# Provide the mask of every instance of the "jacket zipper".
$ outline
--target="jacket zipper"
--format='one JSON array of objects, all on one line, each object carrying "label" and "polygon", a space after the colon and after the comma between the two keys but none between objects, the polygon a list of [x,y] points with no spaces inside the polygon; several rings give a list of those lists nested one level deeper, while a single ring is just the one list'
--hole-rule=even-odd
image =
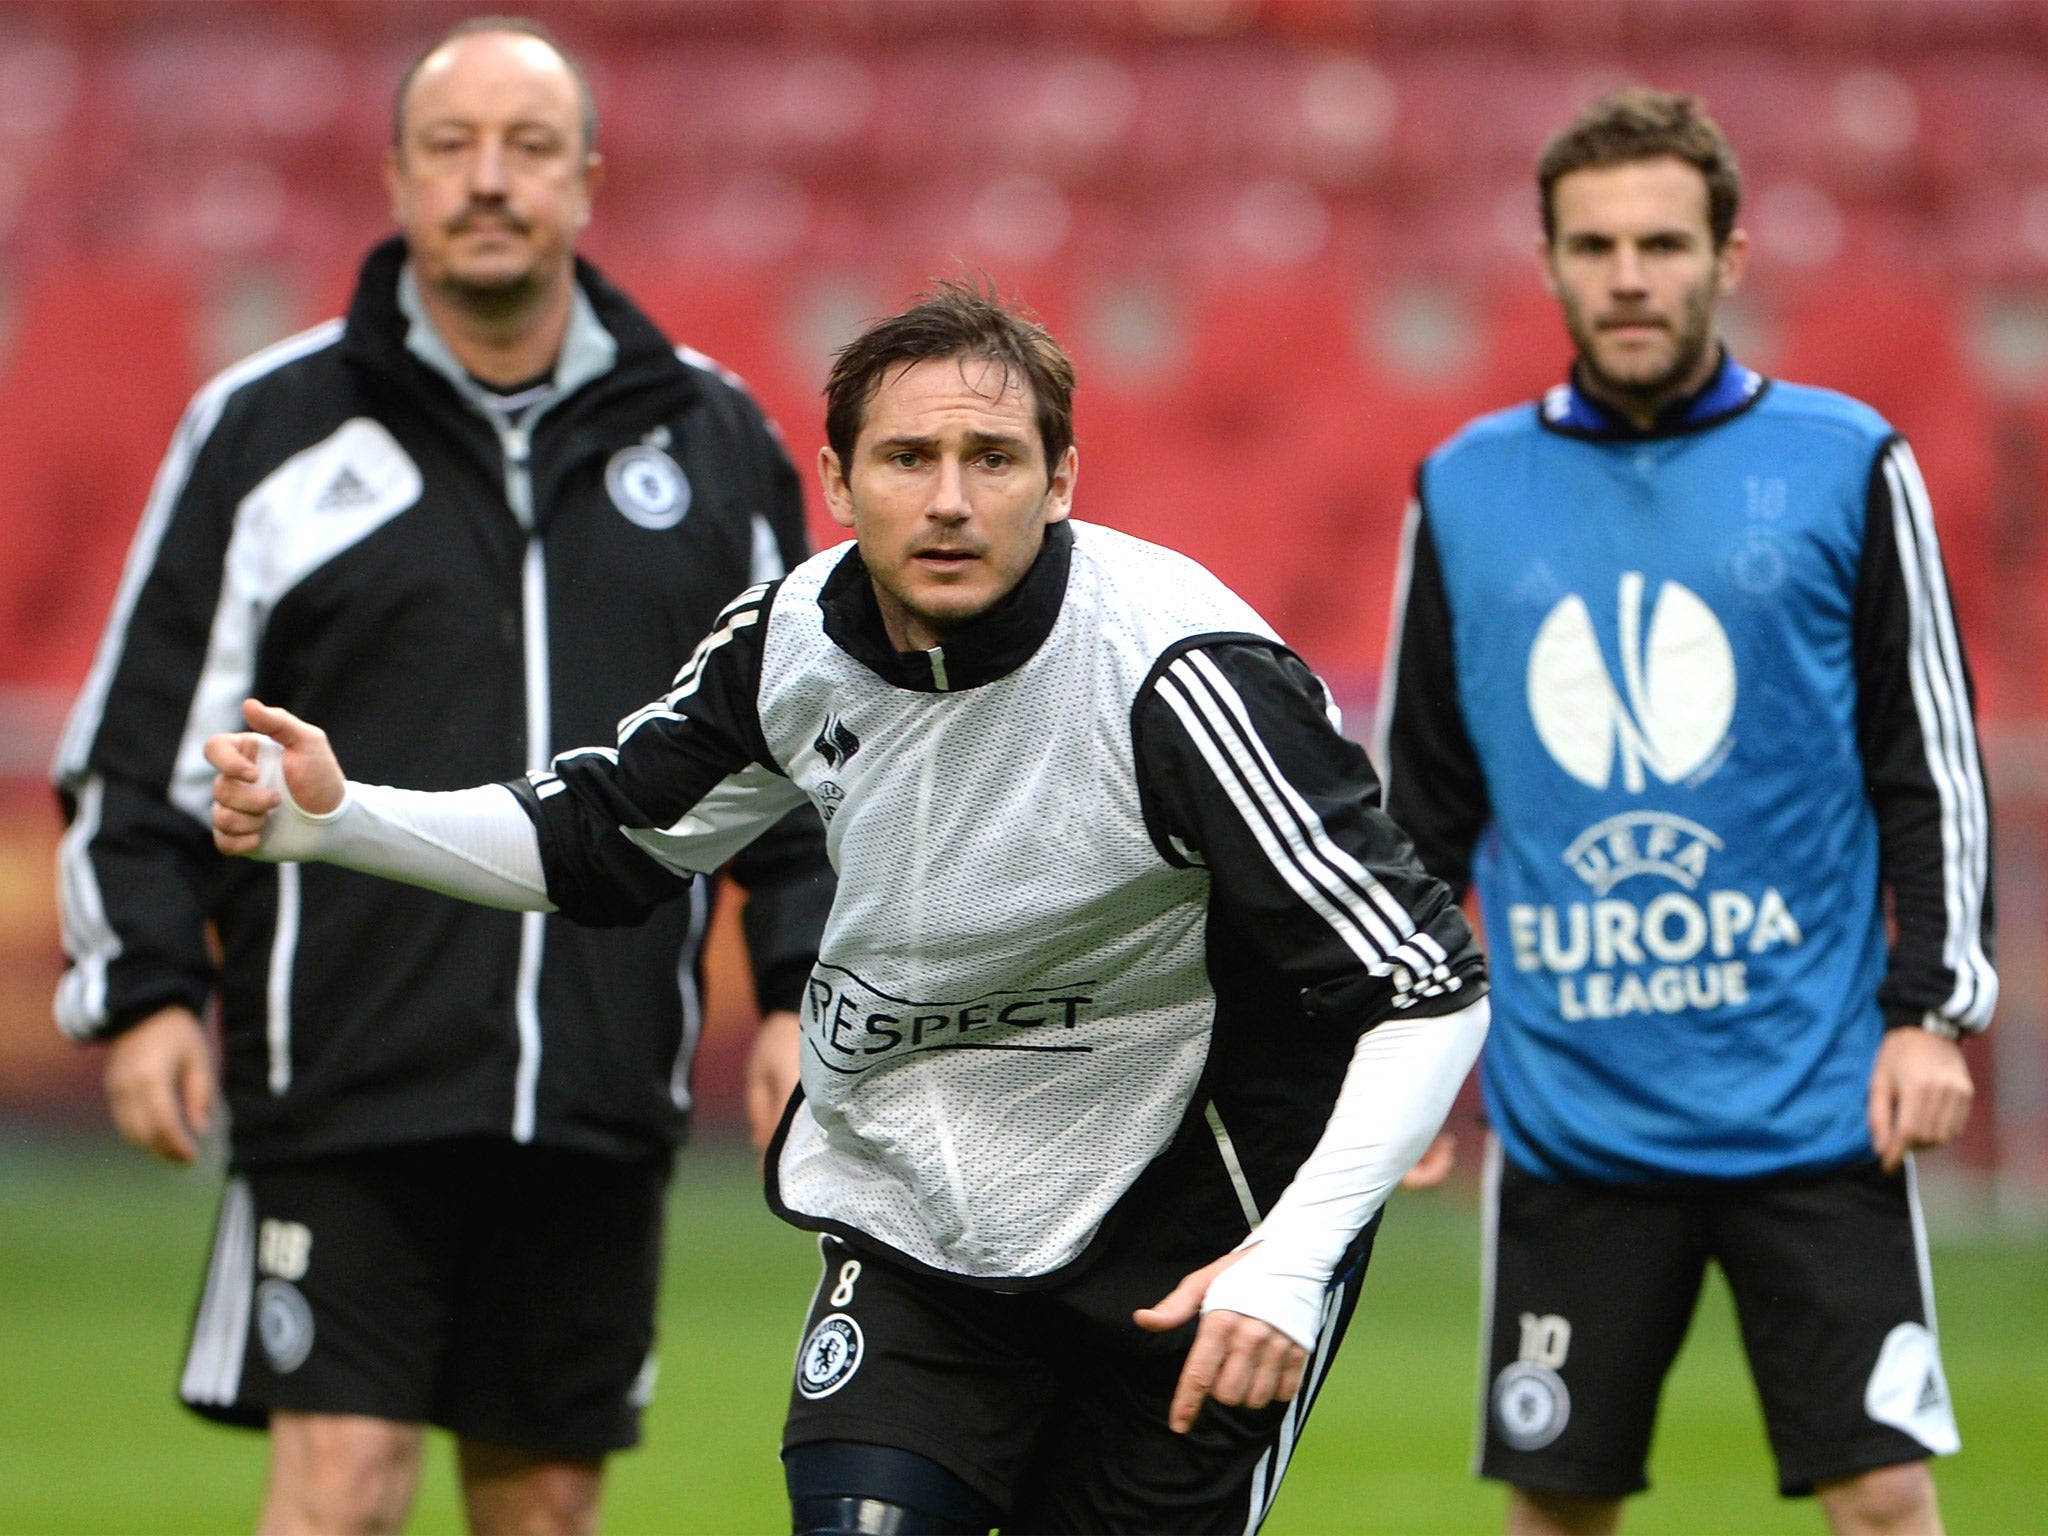
[{"label": "jacket zipper", "polygon": [[[542,540],[535,526],[528,426],[524,423],[498,423],[507,505],[527,535],[522,574],[522,615],[526,725],[526,772],[545,771],[552,758],[546,571]],[[537,1086],[542,1056],[539,993],[546,925],[545,913],[522,913],[514,1005],[518,1045],[511,1134],[515,1142],[530,1143],[535,1135]]]}]

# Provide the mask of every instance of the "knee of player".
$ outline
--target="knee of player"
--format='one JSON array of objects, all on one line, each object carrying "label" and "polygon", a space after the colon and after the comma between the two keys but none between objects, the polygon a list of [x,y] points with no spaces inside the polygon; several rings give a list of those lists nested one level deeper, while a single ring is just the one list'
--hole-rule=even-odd
[{"label": "knee of player", "polygon": [[1818,1492],[1833,1531],[1839,1536],[1921,1536],[1938,1531],[1934,1483],[1930,1469],[1923,1460],[1872,1470],[1838,1482],[1822,1485]]},{"label": "knee of player", "polygon": [[368,1536],[402,1528],[419,1469],[420,1431],[414,1426],[349,1415],[307,1415],[280,1413],[272,1415],[272,1468],[268,1504],[293,1528],[345,1536]]},{"label": "knee of player", "polygon": [[472,1531],[517,1531],[530,1536],[587,1536],[596,1529],[604,1466],[602,1458],[564,1458],[466,1439],[459,1441],[458,1462],[464,1505]]},{"label": "knee of player", "polygon": [[790,1446],[783,1452],[794,1536],[983,1536],[1000,1518],[995,1506],[945,1468],[927,1458],[900,1449],[857,1442],[825,1441]]},{"label": "knee of player", "polygon": [[1515,1487],[1510,1490],[1504,1528],[1505,1536],[1611,1536],[1619,1529],[1623,1501]]}]

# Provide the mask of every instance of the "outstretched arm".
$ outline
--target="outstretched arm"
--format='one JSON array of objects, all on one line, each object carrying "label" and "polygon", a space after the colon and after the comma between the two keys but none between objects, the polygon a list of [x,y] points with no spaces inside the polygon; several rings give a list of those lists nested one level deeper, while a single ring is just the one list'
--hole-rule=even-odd
[{"label": "outstretched arm", "polygon": [[251,699],[243,707],[252,731],[217,735],[206,742],[205,755],[217,773],[212,814],[215,842],[222,852],[275,862],[320,861],[423,887],[483,905],[520,910],[551,911],[536,832],[515,796],[500,785],[437,794],[347,782],[323,730],[288,712]]},{"label": "outstretched arm", "polygon": [[806,800],[769,754],[755,708],[765,623],[774,589],[766,583],[733,600],[666,694],[621,721],[616,747],[586,747],[557,755],[550,770],[504,784],[438,794],[346,782],[323,732],[285,712],[249,700],[251,732],[217,735],[207,743],[208,761],[217,769],[214,834],[223,849],[281,861],[315,859],[425,887],[476,903],[520,910],[554,910],[589,926],[629,925],[688,890],[695,875],[718,868]]}]

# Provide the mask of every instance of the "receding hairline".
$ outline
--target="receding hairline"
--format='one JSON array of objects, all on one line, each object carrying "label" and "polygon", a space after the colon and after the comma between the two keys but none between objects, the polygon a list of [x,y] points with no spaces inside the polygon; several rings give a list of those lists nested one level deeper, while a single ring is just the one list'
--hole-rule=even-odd
[{"label": "receding hairline", "polygon": [[[885,386],[900,382],[911,372],[925,365],[954,364],[964,386],[978,397],[995,402],[1015,390],[1027,404],[1035,404],[1035,395],[1028,376],[1016,360],[991,347],[962,346],[958,351],[922,356],[907,356],[894,359],[877,370],[866,392],[870,400]],[[967,376],[970,363],[1001,370],[1001,382],[992,394],[984,392]]]},{"label": "receding hairline", "polygon": [[595,152],[598,123],[595,100],[587,75],[573,55],[548,31],[521,18],[479,18],[449,30],[418,55],[402,76],[393,99],[393,147],[402,152],[409,115],[409,98],[423,76],[453,49],[473,39],[490,38],[535,45],[550,55],[556,67],[568,77],[575,101],[578,125],[585,155]]}]

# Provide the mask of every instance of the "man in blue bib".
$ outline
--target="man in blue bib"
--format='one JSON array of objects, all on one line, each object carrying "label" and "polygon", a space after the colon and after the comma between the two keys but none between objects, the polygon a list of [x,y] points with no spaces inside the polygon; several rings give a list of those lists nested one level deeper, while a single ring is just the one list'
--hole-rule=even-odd
[{"label": "man in blue bib", "polygon": [[1636,90],[1599,101],[1547,147],[1540,165],[1545,274],[1578,352],[1572,378],[1531,405],[1476,420],[1422,464],[1380,718],[1390,806],[1430,870],[1460,889],[1476,878],[1494,958],[1494,1025],[1481,1070],[1493,1138],[1486,1177],[1486,1394],[1480,1472],[1510,1484],[1510,1532],[1612,1532],[1625,1497],[1640,1490],[1658,1398],[1712,1259],[1732,1284],[1785,1495],[1817,1494],[1835,1532],[1940,1530],[1928,1457],[1959,1446],[1942,1366],[1910,1152],[1960,1135],[1973,1089],[1955,1038],[1986,1027],[1994,1007],[1989,815],[1964,661],[1923,482],[1908,445],[1871,409],[1843,396],[1762,378],[1716,343],[1715,306],[1739,281],[1746,254],[1733,152],[1693,98]]}]

